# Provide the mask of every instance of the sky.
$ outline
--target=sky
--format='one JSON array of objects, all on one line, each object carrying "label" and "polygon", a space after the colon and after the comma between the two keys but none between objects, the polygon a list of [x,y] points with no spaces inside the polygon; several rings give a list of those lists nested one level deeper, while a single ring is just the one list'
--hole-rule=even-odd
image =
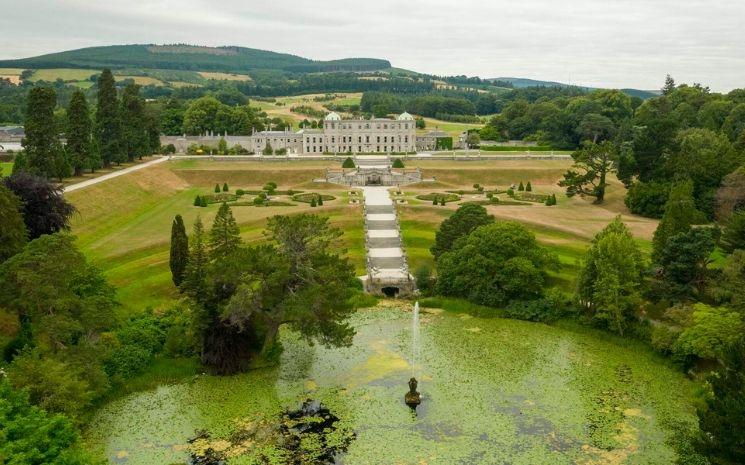
[{"label": "sky", "polygon": [[235,45],[288,53],[321,60],[348,57],[388,58],[394,66],[437,75],[476,75],[482,77],[523,77],[597,87],[659,89],[668,73],[679,83],[700,83],[721,92],[745,86],[745,0],[387,0],[219,0],[0,0],[0,59],[19,58],[90,46],[141,43],[185,43],[210,46]]}]

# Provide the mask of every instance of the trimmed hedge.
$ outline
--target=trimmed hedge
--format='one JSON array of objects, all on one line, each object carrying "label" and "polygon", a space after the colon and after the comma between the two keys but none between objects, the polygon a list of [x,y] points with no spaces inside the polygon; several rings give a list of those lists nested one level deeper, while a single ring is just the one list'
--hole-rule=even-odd
[{"label": "trimmed hedge", "polygon": [[431,193],[418,195],[415,197],[420,200],[428,201],[432,201],[436,199],[447,202],[452,202],[460,200],[460,196],[456,194],[452,193]]},{"label": "trimmed hedge", "polygon": [[328,194],[321,194],[309,192],[310,193],[302,193],[293,195],[292,198],[293,201],[308,203],[310,204],[313,200],[317,200],[320,197],[324,201],[331,201],[337,198],[333,196]]},{"label": "trimmed hedge", "polygon": [[479,149],[483,151],[506,152],[529,151],[533,152],[538,151],[547,151],[558,150],[560,149],[555,149],[549,146],[489,146],[481,145]]},{"label": "trimmed hedge", "polygon": [[202,195],[201,199],[205,201],[209,204],[227,202],[232,202],[238,199],[237,198],[236,194],[224,193],[214,194],[210,194]]}]

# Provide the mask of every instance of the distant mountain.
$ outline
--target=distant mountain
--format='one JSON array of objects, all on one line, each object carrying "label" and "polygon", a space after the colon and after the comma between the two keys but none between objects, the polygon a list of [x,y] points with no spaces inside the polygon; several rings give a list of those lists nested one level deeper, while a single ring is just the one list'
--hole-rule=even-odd
[{"label": "distant mountain", "polygon": [[[487,79],[489,81],[497,81],[510,82],[514,88],[537,87],[571,87],[572,85],[560,82],[537,80],[525,78],[503,77]],[[646,99],[660,95],[660,92],[655,90],[643,90],[627,88],[619,90],[630,96]],[[587,90],[595,90],[599,88],[580,86],[572,86]]]},{"label": "distant mountain", "polygon": [[235,46],[213,47],[197,46],[181,44],[171,45],[154,45],[122,45],[91,47],[21,59],[7,60],[0,60],[0,67],[32,69],[61,68],[146,68],[203,71],[215,71],[237,73],[259,70],[277,70],[295,72],[369,71],[388,69],[392,67],[388,60],[369,58],[349,58],[327,61],[317,61],[293,55]]}]

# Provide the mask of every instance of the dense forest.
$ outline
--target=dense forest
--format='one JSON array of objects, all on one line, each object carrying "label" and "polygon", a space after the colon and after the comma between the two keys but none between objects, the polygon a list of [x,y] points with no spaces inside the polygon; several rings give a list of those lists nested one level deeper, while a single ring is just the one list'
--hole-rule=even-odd
[{"label": "dense forest", "polygon": [[42,68],[89,68],[93,69],[108,68],[139,67],[161,69],[192,70],[211,70],[229,72],[242,72],[259,69],[285,70],[295,72],[368,71],[390,68],[390,63],[386,60],[367,58],[350,58],[328,61],[316,61],[293,55],[241,47],[207,47],[184,44],[162,45],[123,45],[92,47],[49,54],[30,58],[0,61],[0,67],[33,69]]}]

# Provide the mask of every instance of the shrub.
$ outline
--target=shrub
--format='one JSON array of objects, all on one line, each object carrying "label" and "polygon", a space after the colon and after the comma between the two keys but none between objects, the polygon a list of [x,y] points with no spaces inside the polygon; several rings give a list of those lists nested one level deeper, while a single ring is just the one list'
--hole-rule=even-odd
[{"label": "shrub", "polygon": [[276,155],[286,155],[287,153],[287,149],[285,148],[279,148],[281,149],[277,149],[275,152]]},{"label": "shrub", "polygon": [[524,191],[525,189],[524,185],[522,181],[521,180],[518,187],[518,191]]},{"label": "shrub", "polygon": [[432,289],[432,272],[431,268],[427,265],[422,265],[418,267],[414,274],[416,285],[419,291],[424,295],[429,295]]},{"label": "shrub", "polygon": [[220,193],[221,191],[219,184],[216,184],[214,190],[215,193]]},{"label": "shrub", "polygon": [[207,207],[208,205],[207,199],[205,197],[201,197],[200,202],[200,207]]},{"label": "shrub", "polygon": [[236,191],[236,195],[238,196],[242,196],[245,195],[245,191],[242,189],[237,189]]},{"label": "shrub", "polygon": [[403,162],[400,158],[396,158],[393,162],[392,167],[395,168],[401,169],[405,167],[404,163]]},{"label": "shrub", "polygon": [[436,195],[434,198],[433,196],[432,203],[434,205],[438,205],[439,201],[439,199]]},{"label": "shrub", "polygon": [[446,204],[445,198],[443,197],[441,197],[440,200],[440,204],[441,206],[445,206]]},{"label": "shrub", "polygon": [[355,164],[352,158],[351,157],[347,157],[343,162],[342,164],[342,168],[355,168]]},{"label": "shrub", "polygon": [[197,195],[194,200],[193,205],[196,206],[201,206],[202,202],[200,197],[201,196]]},{"label": "shrub", "polygon": [[311,203],[311,201],[315,201],[316,204],[321,197],[325,201],[330,201],[335,200],[334,196],[327,194],[321,194],[309,192],[310,193],[302,193],[296,194],[292,196],[292,200],[300,202]]},{"label": "shrub", "polygon": [[229,190],[227,183],[224,183],[222,187],[222,191],[224,192],[228,192]]},{"label": "shrub", "polygon": [[436,199],[438,203],[443,200],[446,202],[452,202],[460,200],[460,195],[453,193],[439,194],[441,193],[430,193],[426,194],[417,195],[416,198],[420,200],[428,201]]},{"label": "shrub", "polygon": [[318,206],[322,206],[323,204],[323,197],[319,195],[317,199],[317,204]]},{"label": "shrub", "polygon": [[513,197],[514,199],[515,194],[514,190],[512,188],[508,188],[506,192],[509,197]]},{"label": "shrub", "polygon": [[111,377],[119,376],[124,379],[130,378],[142,372],[149,364],[152,358],[152,352],[143,347],[131,344],[126,344],[112,350],[108,355],[104,361],[104,368],[107,374]]},{"label": "shrub", "polygon": [[316,199],[314,196],[311,200],[310,205],[311,207],[315,207],[317,206]]},{"label": "shrub", "polygon": [[532,191],[532,185],[530,181],[528,181],[525,187],[525,190],[529,192]]},{"label": "shrub", "polygon": [[553,322],[565,316],[570,313],[571,305],[571,299],[555,289],[550,289],[543,298],[532,300],[513,301],[506,307],[505,312],[506,316],[517,319],[538,322]]}]

